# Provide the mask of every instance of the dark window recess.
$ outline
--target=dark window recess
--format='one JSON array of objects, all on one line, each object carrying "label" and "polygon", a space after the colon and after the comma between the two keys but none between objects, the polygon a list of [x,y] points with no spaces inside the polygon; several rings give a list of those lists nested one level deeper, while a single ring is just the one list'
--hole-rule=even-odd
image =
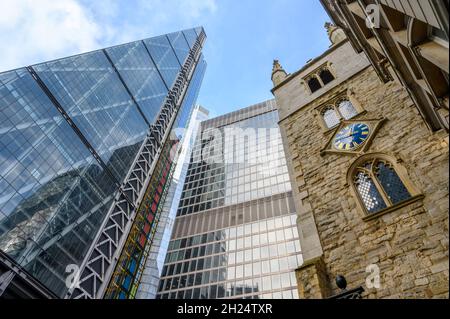
[{"label": "dark window recess", "polygon": [[333,81],[335,78],[331,72],[329,70],[325,69],[320,72],[320,77],[322,81],[324,84],[325,85]]},{"label": "dark window recess", "polygon": [[170,265],[168,271],[167,275],[169,276],[174,274],[174,269],[175,265]]},{"label": "dark window recess", "polygon": [[180,283],[180,288],[182,288],[186,287],[187,276],[181,276]]},{"label": "dark window recess", "polygon": [[200,257],[205,256],[206,246],[202,246],[200,249],[199,255]]},{"label": "dark window recess", "polygon": [[197,270],[201,270],[200,271],[204,269],[204,259],[199,259],[197,265]]},{"label": "dark window recess", "polygon": [[196,275],[192,274],[188,276],[188,286],[190,287],[194,285],[194,276]]},{"label": "dark window recess", "polygon": [[190,272],[192,272],[196,270],[196,266],[197,262],[196,260],[192,260],[190,266]]},{"label": "dark window recess", "polygon": [[189,262],[184,262],[183,265],[183,273],[187,273],[189,270]]},{"label": "dark window recess", "polygon": [[182,269],[182,263],[178,263],[176,266],[175,274],[180,274]]},{"label": "dark window recess", "polygon": [[195,288],[194,291],[192,299],[199,299],[200,297],[200,288]]},{"label": "dark window recess", "polygon": [[197,273],[195,279],[195,285],[197,286],[201,285],[202,281],[202,273]]},{"label": "dark window recess", "polygon": [[169,278],[170,279],[166,279],[165,284],[165,290],[170,290],[171,283],[171,279]]},{"label": "dark window recess", "polygon": [[317,78],[314,77],[308,80],[308,85],[312,93],[316,92],[317,91],[321,88],[321,85]]}]

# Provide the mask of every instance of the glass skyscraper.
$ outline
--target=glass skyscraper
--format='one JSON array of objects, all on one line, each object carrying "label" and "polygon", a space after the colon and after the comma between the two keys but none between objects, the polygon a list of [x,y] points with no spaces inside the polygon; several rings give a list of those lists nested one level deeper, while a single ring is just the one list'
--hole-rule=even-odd
[{"label": "glass skyscraper", "polygon": [[278,114],[274,99],[202,123],[201,131],[193,150],[161,279],[159,284],[157,298],[168,299],[234,298],[257,299],[280,298],[298,298],[296,280],[294,271],[302,262],[295,212],[290,183],[280,132],[278,128]]},{"label": "glass skyscraper", "polygon": [[196,100],[206,66],[201,50],[205,37],[203,27],[173,33],[0,73],[0,262],[14,263],[21,271],[0,267],[1,272],[11,272],[2,277],[0,295],[9,295],[8,287],[14,288],[14,279],[19,274],[29,279],[28,283],[47,291],[47,296],[66,298],[133,298],[136,293],[158,223],[174,170],[174,158],[184,134],[173,129],[180,127],[186,127]]},{"label": "glass skyscraper", "polygon": [[154,240],[150,251],[138,291],[137,296],[138,299],[155,299],[161,274],[163,269],[165,259],[176,214],[188,168],[191,151],[197,136],[201,122],[208,119],[209,111],[198,105],[193,110],[186,132],[184,136],[180,152],[176,162],[176,166],[174,172],[168,195],[170,199],[166,200],[162,210]]}]

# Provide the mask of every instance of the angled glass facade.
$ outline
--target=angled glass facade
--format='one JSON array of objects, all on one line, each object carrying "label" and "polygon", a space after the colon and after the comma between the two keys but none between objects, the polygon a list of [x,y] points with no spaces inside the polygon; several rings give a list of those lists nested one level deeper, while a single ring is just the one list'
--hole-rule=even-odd
[{"label": "angled glass facade", "polygon": [[203,122],[201,126],[202,131],[193,149],[169,247],[159,284],[157,298],[170,299],[252,298],[256,299],[285,298],[298,298],[297,287],[294,270],[302,263],[296,217],[281,137],[277,124],[278,116],[275,102],[272,100]]},{"label": "angled glass facade", "polygon": [[[169,93],[195,44],[199,40],[202,29],[197,28],[104,49],[14,70],[0,73],[0,249],[60,298],[65,296],[71,286],[67,284],[68,265],[82,267],[88,251],[92,250],[93,242],[120,193],[124,194],[129,206],[134,207],[134,199],[122,191],[123,185],[130,175],[130,170],[142,150],[143,144],[152,131]],[[206,65],[202,56],[195,61],[195,70],[171,128],[186,126],[200,87]],[[161,150],[172,141],[160,140]],[[176,138],[182,139],[182,132]]]}]

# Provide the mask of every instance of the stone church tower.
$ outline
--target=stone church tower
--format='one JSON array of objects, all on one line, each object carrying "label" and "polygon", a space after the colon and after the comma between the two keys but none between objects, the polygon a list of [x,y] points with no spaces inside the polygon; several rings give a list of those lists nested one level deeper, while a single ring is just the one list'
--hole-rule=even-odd
[{"label": "stone church tower", "polygon": [[[298,225],[304,262],[296,272],[300,298],[322,298],[350,296],[349,291],[366,298],[449,298],[448,223],[448,173],[449,137],[445,129],[433,133],[424,121],[404,87],[397,81],[383,83],[363,52],[358,54],[340,29],[328,23],[326,27],[332,44],[328,50],[294,73],[287,75],[276,60],[273,77],[273,90],[279,109],[280,123],[298,215]],[[346,277],[347,293],[343,293],[336,283],[343,287],[343,278],[338,276]]]}]

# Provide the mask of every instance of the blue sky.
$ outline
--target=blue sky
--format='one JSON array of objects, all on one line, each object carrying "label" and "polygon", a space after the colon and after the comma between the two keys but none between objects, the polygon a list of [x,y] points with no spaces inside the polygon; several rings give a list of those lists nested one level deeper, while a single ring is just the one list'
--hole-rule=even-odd
[{"label": "blue sky", "polygon": [[305,64],[307,60],[318,55],[328,48],[329,41],[323,26],[329,19],[318,0],[57,0],[0,0],[0,43],[5,44],[0,51],[0,71],[105,47],[200,25],[204,26],[208,37],[204,50],[208,66],[198,102],[211,111],[211,116],[216,116],[272,98],[270,91],[272,84],[270,78],[273,58],[278,58],[287,72],[293,72]]}]

